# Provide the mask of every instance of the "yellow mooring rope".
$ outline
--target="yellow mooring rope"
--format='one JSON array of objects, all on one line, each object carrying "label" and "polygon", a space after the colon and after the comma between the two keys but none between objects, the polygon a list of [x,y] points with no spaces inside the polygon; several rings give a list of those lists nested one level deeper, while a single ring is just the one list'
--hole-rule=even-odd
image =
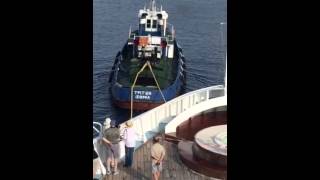
[{"label": "yellow mooring rope", "polygon": [[137,80],[138,77],[140,73],[144,70],[146,66],[148,66],[152,74],[157,86],[164,101],[165,103],[166,101],[162,92],[159,85],[157,80],[153,72],[152,67],[149,61],[147,61],[138,72],[135,78],[133,85],[131,87],[131,112],[130,119],[132,119],[133,113],[133,89]]}]

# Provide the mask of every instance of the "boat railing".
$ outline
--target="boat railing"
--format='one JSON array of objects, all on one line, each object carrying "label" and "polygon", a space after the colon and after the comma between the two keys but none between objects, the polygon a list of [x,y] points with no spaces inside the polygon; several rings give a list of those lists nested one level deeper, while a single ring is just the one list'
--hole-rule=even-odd
[{"label": "boat railing", "polygon": [[[101,144],[100,146],[99,139],[100,139],[102,134],[101,134],[103,127],[103,125],[101,123],[97,122],[93,122],[93,127],[94,133],[98,133],[98,136],[93,136],[93,145],[94,149],[96,152],[99,158],[98,161],[100,165],[96,173],[96,178],[99,179],[98,177],[101,177],[105,175],[106,173],[106,169],[103,164],[102,162],[106,159],[106,153],[104,153],[105,150]],[[98,128],[96,127],[97,125],[98,127]]]},{"label": "boat railing", "polygon": [[[214,98],[220,97],[225,95],[224,89],[224,85],[217,85],[197,90],[190,92],[175,98],[157,107],[146,112],[131,119],[133,123],[138,137],[137,144],[136,148],[137,148],[150,139],[155,135],[159,133],[164,132],[166,124],[170,122],[174,118],[178,115],[191,108],[197,105],[210,100]],[[124,123],[120,125],[124,127]]]},{"label": "boat railing", "polygon": [[[96,137],[95,134],[98,135],[100,135],[100,132],[102,132],[103,126],[101,123],[97,122],[93,122],[93,131],[94,129],[93,134],[94,132],[93,136]],[[97,125],[98,127],[99,128],[96,127]]]},{"label": "boat railing", "polygon": [[166,35],[169,39],[169,41],[173,41],[175,37],[175,30],[173,25],[169,23],[167,23],[166,32],[167,35]]}]

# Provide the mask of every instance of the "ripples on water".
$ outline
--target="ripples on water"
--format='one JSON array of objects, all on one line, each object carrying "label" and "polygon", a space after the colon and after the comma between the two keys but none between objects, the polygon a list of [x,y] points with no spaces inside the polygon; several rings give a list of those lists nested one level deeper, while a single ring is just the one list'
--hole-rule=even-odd
[{"label": "ripples on water", "polygon": [[[224,79],[225,65],[224,61],[225,51],[226,33],[222,36],[221,29],[226,32],[226,27],[222,28],[219,22],[226,22],[227,0],[176,0],[172,1],[166,0],[156,0],[158,7],[162,4],[164,10],[168,11],[169,17],[169,23],[173,24],[175,28],[178,43],[182,46],[184,55],[186,59],[187,73],[186,92],[213,85],[224,84]],[[122,48],[128,37],[130,24],[134,30],[138,22],[138,10],[144,7],[144,4],[150,1],[138,0],[93,0],[93,25],[93,41],[93,69],[93,120],[101,122],[107,117],[111,117],[119,122],[126,120],[129,116],[129,111],[116,108],[112,105],[108,81],[109,74],[116,54]]]}]

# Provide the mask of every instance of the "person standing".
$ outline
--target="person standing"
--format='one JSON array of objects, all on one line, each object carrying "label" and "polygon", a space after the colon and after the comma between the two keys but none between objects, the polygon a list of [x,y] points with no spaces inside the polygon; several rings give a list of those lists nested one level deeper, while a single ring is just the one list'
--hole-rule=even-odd
[{"label": "person standing", "polygon": [[151,148],[151,152],[152,166],[152,171],[153,179],[155,180],[159,180],[162,169],[163,160],[165,156],[165,148],[160,144],[161,138],[160,136],[155,136],[153,139],[153,144]]},{"label": "person standing", "polygon": [[115,175],[119,174],[119,172],[117,168],[120,155],[120,148],[119,144],[120,140],[120,131],[116,126],[116,122],[113,120],[111,120],[110,124],[110,128],[106,129],[104,133],[104,138],[103,136],[102,141],[106,144],[107,148],[107,170],[106,174],[110,175],[111,173],[111,165],[113,165],[114,166],[113,175]]},{"label": "person standing", "polygon": [[125,162],[124,167],[131,167],[133,162],[133,155],[135,146],[136,136],[135,130],[134,130],[132,121],[130,120],[125,123],[126,125],[126,129],[124,130],[124,134],[123,138],[125,141]]}]

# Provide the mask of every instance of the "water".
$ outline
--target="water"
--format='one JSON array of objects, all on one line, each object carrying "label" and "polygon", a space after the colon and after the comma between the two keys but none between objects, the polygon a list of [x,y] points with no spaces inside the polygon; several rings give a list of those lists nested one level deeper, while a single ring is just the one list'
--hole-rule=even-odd
[{"label": "water", "polygon": [[[178,43],[182,46],[187,66],[187,73],[186,92],[210,86],[224,83],[226,35],[226,27],[221,26],[220,22],[227,22],[227,0],[156,0],[158,7],[162,4],[163,8],[169,15],[169,23],[174,25]],[[93,0],[94,13],[93,16],[93,28],[94,32],[93,37],[94,40],[93,45],[93,83],[93,120],[101,122],[107,117],[111,117],[119,122],[126,120],[129,116],[129,111],[116,108],[112,104],[109,90],[108,77],[116,55],[118,51],[122,48],[128,37],[130,24],[133,28],[137,27],[138,19],[138,10],[144,7],[145,2],[148,5],[149,0]]]}]

